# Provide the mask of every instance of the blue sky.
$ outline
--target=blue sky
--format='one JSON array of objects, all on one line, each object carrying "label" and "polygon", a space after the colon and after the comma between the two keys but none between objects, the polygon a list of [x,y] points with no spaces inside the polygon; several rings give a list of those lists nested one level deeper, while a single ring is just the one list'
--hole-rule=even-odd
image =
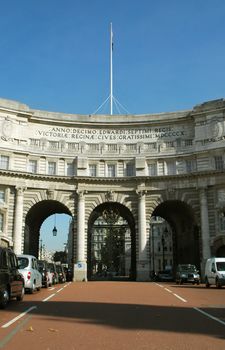
[{"label": "blue sky", "polygon": [[[114,97],[132,114],[158,113],[163,112],[190,109],[197,104],[213,99],[225,98],[225,0],[219,0],[107,0],[40,0],[36,1],[26,0],[2,0],[1,4],[0,23],[0,97],[20,101],[35,109],[80,114],[92,114],[110,94],[109,68],[110,25],[112,21],[114,44],[113,57],[114,83]],[[49,223],[42,226],[43,233],[52,231],[51,217]],[[59,244],[62,249],[66,238],[65,231]],[[110,113],[109,104],[99,113]],[[68,221],[62,220],[64,232]],[[49,241],[53,239],[50,234]]]},{"label": "blue sky", "polygon": [[[41,0],[37,1],[25,0],[9,0],[1,2],[0,27],[0,74],[1,78],[0,97],[17,100],[27,104],[32,108],[70,113],[85,114],[92,114],[109,95],[109,36],[110,22],[113,22],[114,44],[113,60],[114,76],[114,95],[131,114],[141,114],[188,109],[207,100],[221,98],[225,96],[225,71],[224,67],[225,57],[224,39],[225,35],[225,0],[157,0]],[[109,113],[106,107],[101,113]]]}]

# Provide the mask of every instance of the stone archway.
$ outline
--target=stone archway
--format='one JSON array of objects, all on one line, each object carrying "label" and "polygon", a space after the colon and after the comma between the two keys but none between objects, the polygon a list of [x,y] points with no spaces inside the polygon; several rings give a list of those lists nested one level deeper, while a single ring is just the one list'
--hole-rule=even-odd
[{"label": "stone archway", "polygon": [[178,200],[168,200],[158,205],[153,212],[151,216],[159,216],[166,220],[170,226],[172,231],[173,243],[173,268],[174,270],[179,263],[190,263],[194,264],[200,269],[200,244],[199,229],[193,209],[186,203]]},{"label": "stone archway", "polygon": [[[127,233],[129,231],[130,238],[130,242],[126,242],[130,245],[130,250],[128,253],[130,261],[129,270],[124,277],[134,280],[136,279],[136,245],[135,222],[133,216],[129,209],[125,206],[119,203],[115,202],[109,202],[98,205],[93,211],[90,216],[88,223],[87,261],[88,280],[91,280],[93,276],[93,253],[92,243],[93,231],[94,224],[98,218],[102,218],[104,228],[109,229],[110,226],[112,230],[113,229],[118,230],[119,233],[121,230]],[[122,225],[119,219],[120,218],[124,219]],[[107,220],[112,222],[105,225],[104,223],[107,223]],[[106,214],[108,218],[106,220]]]},{"label": "stone archway", "polygon": [[220,235],[216,237],[215,238],[213,242],[213,245],[212,250],[213,256],[220,257],[225,257],[225,237],[224,235]]},{"label": "stone archway", "polygon": [[40,228],[45,219],[54,214],[67,214],[72,217],[70,210],[63,204],[55,200],[44,200],[37,203],[31,207],[27,214],[25,219],[24,240],[24,246],[23,253],[31,254],[38,257],[39,243]]}]

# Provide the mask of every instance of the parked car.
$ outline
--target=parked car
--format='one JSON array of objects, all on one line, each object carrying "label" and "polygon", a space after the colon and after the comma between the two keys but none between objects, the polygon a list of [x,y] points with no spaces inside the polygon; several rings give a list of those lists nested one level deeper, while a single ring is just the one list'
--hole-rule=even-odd
[{"label": "parked car", "polygon": [[156,281],[160,281],[165,282],[167,281],[170,282],[174,280],[173,274],[171,270],[162,270],[164,271],[159,271],[156,276],[155,279]]},{"label": "parked car", "polygon": [[66,281],[66,277],[65,273],[64,268],[61,264],[56,264],[56,268],[58,273],[59,283],[65,283]]},{"label": "parked car", "polygon": [[199,272],[194,264],[180,264],[177,266],[176,277],[176,283],[179,284],[187,283],[198,284],[200,283],[200,277]]},{"label": "parked car", "polygon": [[10,299],[15,297],[19,301],[23,300],[24,293],[24,280],[23,276],[19,273],[18,269],[18,265],[17,258],[15,254],[11,249],[7,248],[0,248],[0,308],[5,308],[7,305]]},{"label": "parked car", "polygon": [[46,287],[47,288],[51,286],[52,286],[53,281],[52,279],[52,275],[50,271],[50,269],[48,265],[48,262],[44,260],[38,260],[38,269],[42,276],[42,286]]},{"label": "parked car", "polygon": [[66,281],[73,281],[73,270],[71,266],[69,266],[65,268],[64,266],[64,268],[66,276]]},{"label": "parked car", "polygon": [[59,283],[59,279],[58,274],[56,267],[56,264],[54,263],[48,263],[48,266],[52,275],[52,284],[56,284]]},{"label": "parked car", "polygon": [[21,255],[17,255],[19,272],[23,275],[25,284],[25,291],[27,291],[32,294],[35,290],[40,290],[42,286],[42,276],[38,269],[37,261],[36,257],[35,257],[31,255],[19,254]]},{"label": "parked car", "polygon": [[210,287],[210,285],[216,285],[217,288],[221,288],[224,284],[225,286],[225,257],[212,257],[214,258],[209,258],[206,263],[205,270],[205,283],[206,287]]}]

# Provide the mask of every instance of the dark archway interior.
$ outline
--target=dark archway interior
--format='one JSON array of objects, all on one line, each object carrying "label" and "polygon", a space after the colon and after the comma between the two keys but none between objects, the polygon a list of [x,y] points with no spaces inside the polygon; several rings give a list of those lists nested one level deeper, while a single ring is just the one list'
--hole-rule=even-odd
[{"label": "dark archway interior", "polygon": [[174,268],[181,263],[190,263],[194,264],[200,269],[200,248],[199,229],[196,223],[196,219],[192,208],[185,203],[180,201],[174,200],[169,200],[159,205],[153,212],[152,216],[159,216],[166,220],[169,224],[172,230],[173,234],[173,255]]},{"label": "dark archway interior", "polygon": [[119,203],[113,202],[109,202],[111,203],[104,203],[95,208],[90,216],[88,224],[88,255],[87,259],[88,271],[88,279],[90,280],[92,275],[91,264],[91,243],[92,227],[94,223],[102,214],[105,209],[111,208],[116,210],[119,211],[119,215],[126,220],[130,229],[131,235],[131,266],[130,279],[135,281],[136,277],[136,241],[135,222],[132,214],[128,208],[123,205]]},{"label": "dark archway interior", "polygon": [[36,204],[31,208],[27,214],[25,221],[24,244],[24,254],[31,254],[38,257],[39,243],[40,228],[45,219],[54,214],[67,214],[73,216],[66,206],[59,202],[54,200],[45,200]]}]

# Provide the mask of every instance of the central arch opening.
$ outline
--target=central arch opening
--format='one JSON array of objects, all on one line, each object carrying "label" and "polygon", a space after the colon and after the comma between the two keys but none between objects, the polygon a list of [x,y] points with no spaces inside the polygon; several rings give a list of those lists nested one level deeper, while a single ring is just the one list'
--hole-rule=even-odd
[{"label": "central arch opening", "polygon": [[134,219],[128,208],[118,203],[111,202],[102,204],[95,208],[90,217],[88,225],[88,256],[87,260],[88,266],[88,280],[110,280],[135,279],[136,269],[135,229]]}]

